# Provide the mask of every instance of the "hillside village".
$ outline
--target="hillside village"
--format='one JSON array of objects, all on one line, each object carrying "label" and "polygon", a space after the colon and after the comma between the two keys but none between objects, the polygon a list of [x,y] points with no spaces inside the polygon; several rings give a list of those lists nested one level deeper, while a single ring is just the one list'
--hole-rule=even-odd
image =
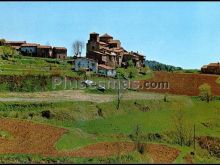
[{"label": "hillside village", "polygon": [[[88,41],[86,45],[86,56],[82,57],[76,57],[72,60],[73,64],[73,70],[77,71],[82,70],[86,72],[93,72],[105,76],[116,77],[116,68],[122,67],[126,69],[129,65],[129,62],[137,68],[145,67],[144,61],[145,63],[145,56],[137,52],[132,52],[134,51],[129,52],[121,46],[120,40],[116,40],[111,36],[106,33],[100,37],[98,33],[93,32],[95,33],[91,33]],[[67,49],[64,47],[55,47],[33,43],[29,43],[25,41],[6,41],[1,44],[3,46],[9,46],[11,47],[25,56],[48,58],[63,59],[63,60],[67,59]]]},{"label": "hillside village", "polygon": [[[95,32],[89,34],[89,39],[86,44],[86,55],[82,56],[74,56],[72,60],[70,60],[73,65],[72,69],[76,71],[84,70],[84,71],[89,73],[92,72],[102,75],[106,76],[115,77],[117,68],[127,68],[131,62],[133,66],[137,68],[145,67],[146,61],[145,56],[138,52],[130,51],[130,52],[123,48],[120,40],[114,38],[110,35],[106,33],[101,35]],[[51,58],[64,60],[68,60],[67,52],[67,48],[54,46],[54,47],[47,45],[42,45],[38,43],[31,43],[24,41],[9,41],[4,39],[0,42],[0,46],[8,46],[21,53],[22,55],[27,56],[45,58]],[[220,66],[219,62],[215,63],[211,63],[201,67],[201,73],[208,74],[220,74]],[[152,64],[158,66],[151,66],[151,63],[148,62],[148,66],[152,69],[160,70],[160,66],[153,61],[152,60]],[[175,67],[167,65],[165,67],[168,72],[170,69],[183,70],[179,67]]]},{"label": "hillside village", "polygon": [[76,57],[75,62],[75,70],[78,71],[78,70],[83,68],[88,71],[92,71],[103,75],[110,76],[114,77],[116,74],[116,68],[120,67],[124,67],[125,68],[129,66],[129,61],[133,63],[135,67],[140,68],[140,67],[144,67],[145,57],[145,56],[133,51],[129,52],[122,47],[121,44],[120,40],[117,40],[113,39],[113,37],[106,33],[100,36],[99,35],[98,33],[92,32],[94,33],[90,33],[90,36],[88,41],[86,45],[86,57]]},{"label": "hillside village", "polygon": [[22,53],[22,55],[36,57],[52,58],[65,59],[67,58],[67,49],[64,47],[54,47],[46,45],[41,45],[37,43],[29,43],[25,41],[5,41],[0,43],[0,46],[9,46],[13,48],[17,51]]}]

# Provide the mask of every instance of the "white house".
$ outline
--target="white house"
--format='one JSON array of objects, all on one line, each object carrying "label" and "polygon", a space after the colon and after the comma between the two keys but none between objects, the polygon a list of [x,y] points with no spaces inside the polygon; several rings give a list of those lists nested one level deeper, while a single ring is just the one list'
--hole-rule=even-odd
[{"label": "white house", "polygon": [[99,65],[98,66],[98,72],[99,74],[111,77],[115,77],[116,76],[116,72],[115,68],[112,68],[112,67],[101,64]]},{"label": "white house", "polygon": [[95,60],[86,58],[84,57],[77,57],[79,58],[75,59],[74,63],[74,67],[75,71],[79,71],[81,69],[86,69],[88,71],[92,71],[96,73],[98,72],[98,64]]}]

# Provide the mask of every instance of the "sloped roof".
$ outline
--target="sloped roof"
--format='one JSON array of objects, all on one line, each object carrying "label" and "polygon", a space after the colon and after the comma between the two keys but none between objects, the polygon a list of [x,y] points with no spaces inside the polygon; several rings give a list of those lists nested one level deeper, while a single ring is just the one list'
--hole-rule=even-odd
[{"label": "sloped roof", "polygon": [[12,43],[19,44],[17,43],[21,44],[25,44],[27,42],[25,41],[7,41],[4,43],[9,44],[14,44]]},{"label": "sloped roof", "polygon": [[20,46],[10,46],[15,49],[20,49]]},{"label": "sloped roof", "polygon": [[43,45],[39,45],[36,47],[44,49],[51,49],[52,47],[51,46]]},{"label": "sloped roof", "polygon": [[103,35],[99,37],[101,38],[113,38],[113,37],[106,33]]},{"label": "sloped roof", "polygon": [[117,43],[121,41],[119,40],[111,40],[113,41],[109,41],[109,43]]},{"label": "sloped roof", "polygon": [[107,43],[99,41],[99,44],[103,45],[107,45]]},{"label": "sloped roof", "polygon": [[64,47],[52,47],[55,49],[64,50],[68,50]]},{"label": "sloped roof", "polygon": [[220,66],[220,65],[219,61],[218,63],[211,63],[207,66]]},{"label": "sloped roof", "polygon": [[114,70],[115,68],[105,65],[101,64],[99,64],[98,67],[103,69],[110,70]]},{"label": "sloped roof", "polygon": [[39,46],[41,44],[31,43],[24,43],[26,44],[22,44],[21,47],[32,47]]}]

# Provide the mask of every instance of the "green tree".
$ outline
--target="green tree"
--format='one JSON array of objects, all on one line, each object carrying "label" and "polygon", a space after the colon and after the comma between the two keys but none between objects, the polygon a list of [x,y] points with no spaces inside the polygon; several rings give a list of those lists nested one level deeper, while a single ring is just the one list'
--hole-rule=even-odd
[{"label": "green tree", "polygon": [[199,87],[200,95],[201,100],[204,101],[204,100],[208,102],[210,101],[212,97],[211,88],[209,84],[205,83],[203,84]]},{"label": "green tree", "polygon": [[127,68],[128,76],[129,78],[133,78],[137,76],[138,72],[138,71],[136,67],[129,67]]},{"label": "green tree", "polygon": [[0,39],[0,46],[3,46],[6,41],[5,39]]},{"label": "green tree", "polygon": [[0,52],[1,54],[0,55],[4,56],[2,55],[6,56],[5,57],[17,55],[17,51],[11,47],[9,46],[1,46],[0,48]]}]

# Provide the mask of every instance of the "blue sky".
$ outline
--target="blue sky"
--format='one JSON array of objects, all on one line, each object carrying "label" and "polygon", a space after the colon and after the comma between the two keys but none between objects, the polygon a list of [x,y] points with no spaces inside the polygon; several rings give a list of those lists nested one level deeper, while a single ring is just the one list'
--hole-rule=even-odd
[{"label": "blue sky", "polygon": [[97,32],[101,34],[107,32],[116,39],[120,39],[124,48],[128,50],[138,51],[147,56],[146,59],[153,60],[185,68],[198,68],[207,63],[220,61],[220,2],[18,2],[0,2],[0,38],[4,38],[8,40],[25,40],[29,42],[37,42],[43,44],[49,44],[53,46],[64,46],[68,48],[68,55],[72,55],[71,45],[73,41],[78,39],[87,42],[90,32]]}]

